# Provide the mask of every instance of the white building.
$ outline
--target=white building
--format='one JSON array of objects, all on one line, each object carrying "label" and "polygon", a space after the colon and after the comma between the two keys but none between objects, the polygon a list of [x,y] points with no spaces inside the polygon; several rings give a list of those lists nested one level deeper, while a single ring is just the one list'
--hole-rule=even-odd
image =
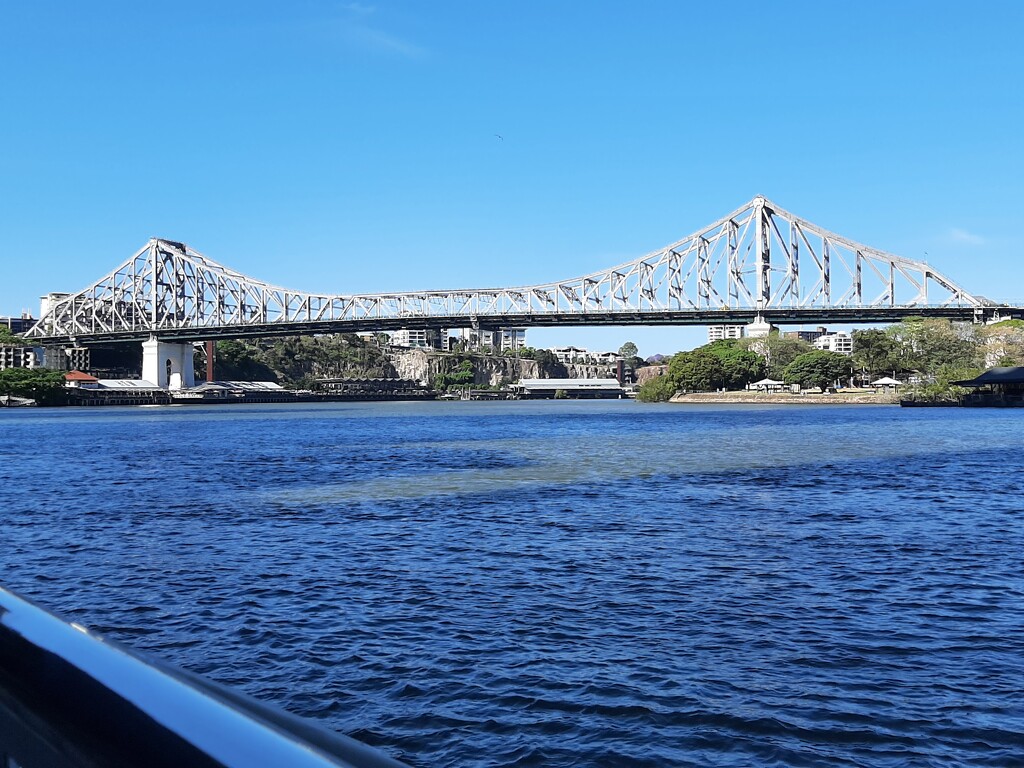
[{"label": "white building", "polygon": [[456,338],[464,342],[469,349],[479,349],[483,347],[492,347],[496,349],[520,349],[526,346],[526,328],[504,328],[496,331],[481,329],[464,328],[455,330]]},{"label": "white building", "polygon": [[709,343],[731,339],[740,339],[744,337],[744,326],[740,325],[716,325],[714,326],[709,326],[707,330]]},{"label": "white building", "polygon": [[589,360],[590,355],[589,351],[584,348],[579,348],[572,346],[551,348],[550,350],[561,363],[566,364],[577,362],[585,362]]},{"label": "white building", "polygon": [[834,352],[846,355],[851,355],[853,351],[853,340],[851,334],[843,332],[837,332],[820,336],[814,340],[813,344],[816,349]]},{"label": "white building", "polygon": [[428,339],[428,332],[424,329],[402,329],[388,333],[390,342],[393,346],[412,348],[428,348],[430,345]]}]

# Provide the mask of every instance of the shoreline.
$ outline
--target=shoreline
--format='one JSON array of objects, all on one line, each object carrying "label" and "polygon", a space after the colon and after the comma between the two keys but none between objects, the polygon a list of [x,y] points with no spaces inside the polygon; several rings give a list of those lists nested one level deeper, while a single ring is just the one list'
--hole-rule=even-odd
[{"label": "shoreline", "polygon": [[774,394],[735,392],[726,393],[691,393],[674,396],[667,402],[685,404],[757,404],[780,405],[858,405],[881,406],[899,406],[899,399],[888,395],[877,395],[872,393],[840,394]]}]

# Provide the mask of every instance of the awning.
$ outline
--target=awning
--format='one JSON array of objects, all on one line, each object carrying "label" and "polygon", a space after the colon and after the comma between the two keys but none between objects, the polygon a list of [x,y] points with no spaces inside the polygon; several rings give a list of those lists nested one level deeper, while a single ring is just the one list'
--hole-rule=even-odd
[{"label": "awning", "polygon": [[976,378],[971,380],[957,381],[951,383],[958,386],[973,387],[978,387],[995,384],[1005,385],[1006,384],[1024,384],[1024,366],[1017,367],[998,367],[987,370]]}]

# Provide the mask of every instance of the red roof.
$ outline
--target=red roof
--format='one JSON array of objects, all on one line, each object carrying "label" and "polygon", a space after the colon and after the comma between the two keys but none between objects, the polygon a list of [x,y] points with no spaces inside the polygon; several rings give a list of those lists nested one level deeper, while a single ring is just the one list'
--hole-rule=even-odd
[{"label": "red roof", "polygon": [[73,370],[65,374],[64,378],[67,381],[71,381],[95,383],[99,381],[99,379],[88,374],[77,370]]}]

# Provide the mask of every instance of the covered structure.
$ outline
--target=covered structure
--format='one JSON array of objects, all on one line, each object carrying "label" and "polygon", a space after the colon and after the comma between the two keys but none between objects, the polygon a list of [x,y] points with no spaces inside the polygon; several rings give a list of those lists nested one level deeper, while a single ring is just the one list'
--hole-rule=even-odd
[{"label": "covered structure", "polygon": [[624,397],[624,389],[616,378],[595,378],[593,379],[522,379],[510,388],[521,398],[540,399],[566,398],[571,399],[611,399]]},{"label": "covered structure", "polygon": [[958,386],[975,390],[963,399],[963,404],[969,406],[1024,407],[1024,366],[1016,367],[996,367],[986,371],[974,379],[952,382]]},{"label": "covered structure", "polygon": [[760,391],[773,392],[779,391],[785,388],[785,383],[781,381],[769,378],[765,378],[749,385],[748,388]]},{"label": "covered structure", "polygon": [[880,388],[895,389],[903,385],[903,383],[892,377],[883,377],[869,383],[869,387],[877,389]]}]

